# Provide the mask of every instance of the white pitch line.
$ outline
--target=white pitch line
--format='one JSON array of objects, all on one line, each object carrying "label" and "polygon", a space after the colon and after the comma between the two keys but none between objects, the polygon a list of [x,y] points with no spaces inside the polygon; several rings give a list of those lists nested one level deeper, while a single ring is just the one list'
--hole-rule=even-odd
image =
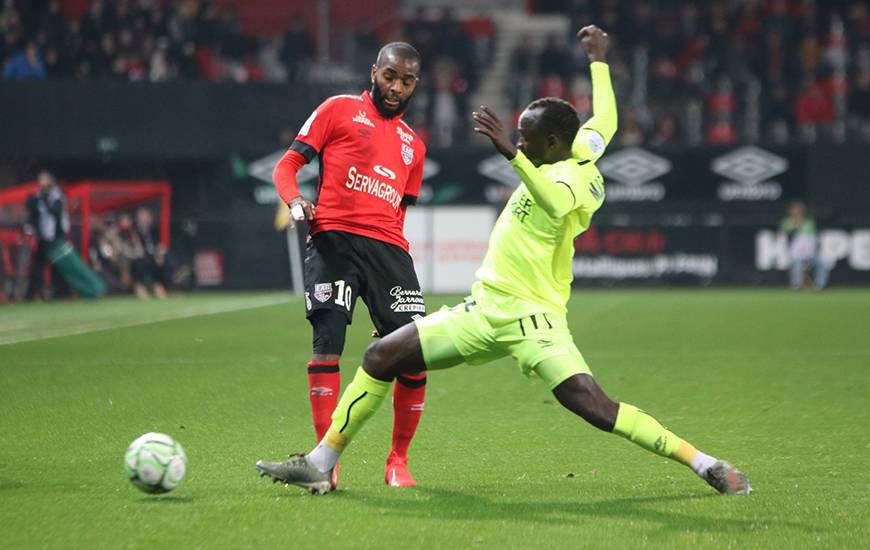
[{"label": "white pitch line", "polygon": [[230,302],[208,305],[195,306],[175,311],[163,313],[158,313],[147,318],[132,319],[117,321],[110,320],[87,323],[75,327],[58,329],[35,334],[26,334],[6,337],[0,336],[0,346],[38,340],[84,334],[94,332],[151,324],[166,321],[252,309],[291,302],[292,296],[264,296],[263,297],[240,300],[234,300]]}]

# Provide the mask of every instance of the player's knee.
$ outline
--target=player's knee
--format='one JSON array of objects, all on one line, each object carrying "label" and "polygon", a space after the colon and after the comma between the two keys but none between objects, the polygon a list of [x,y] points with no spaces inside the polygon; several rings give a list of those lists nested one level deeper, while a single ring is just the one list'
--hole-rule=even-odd
[{"label": "player's knee", "polygon": [[612,431],[618,409],[618,405],[609,398],[598,385],[592,376],[586,375],[575,375],[565,381],[554,389],[554,394],[561,404],[597,428],[607,431]]},{"label": "player's knee", "polygon": [[383,380],[391,380],[395,377],[390,372],[389,355],[386,350],[382,340],[376,340],[369,345],[364,354],[363,361],[363,367],[368,374],[376,378]]},{"label": "player's knee", "polygon": [[341,355],[344,347],[346,334],[347,322],[347,318],[343,313],[328,309],[322,309],[312,313],[309,319],[312,326],[313,336],[313,343],[312,348],[313,354],[320,355]]}]

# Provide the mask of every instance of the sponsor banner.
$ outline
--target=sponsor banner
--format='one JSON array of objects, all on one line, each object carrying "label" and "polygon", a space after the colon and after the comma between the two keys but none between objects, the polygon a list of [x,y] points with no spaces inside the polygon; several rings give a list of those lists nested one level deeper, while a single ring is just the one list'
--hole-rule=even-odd
[{"label": "sponsor banner", "polygon": [[720,269],[720,252],[715,248],[717,228],[677,227],[662,228],[646,227],[598,227],[594,226],[575,241],[575,255],[573,267],[576,284],[580,285],[597,282],[671,283],[678,284],[710,284],[718,277]]},{"label": "sponsor banner", "polygon": [[[752,205],[773,204],[806,196],[809,164],[805,148],[765,148],[745,146],[729,148],[670,149],[666,150],[635,147],[608,150],[596,164],[605,178],[607,204],[659,204],[666,206],[675,202],[690,202],[694,205],[706,204],[715,207],[737,203]],[[520,181],[515,171],[503,157],[488,147],[428,150],[424,166],[424,180],[418,204],[503,204]],[[261,205],[278,201],[271,184],[272,169],[283,154],[283,149],[253,162],[248,167],[249,175],[268,184],[255,190],[255,198]],[[347,177],[348,186],[367,192],[374,183],[378,184],[376,191],[387,196],[389,189],[382,185],[393,181],[394,170],[381,166],[361,167]],[[298,178],[306,196],[313,199],[319,168],[315,159],[300,170]],[[402,159],[407,164],[413,163],[413,148],[402,142]]]},{"label": "sponsor banner", "polygon": [[[790,265],[790,244],[786,235],[771,227],[688,226],[670,227],[620,227],[594,226],[576,240],[574,265],[575,285],[604,284],[610,285],[645,284],[755,285],[787,286]],[[854,226],[820,228],[817,241],[817,253],[830,270],[830,285],[870,283],[870,227]]]},{"label": "sponsor banner", "polygon": [[[722,206],[723,203],[768,204],[806,197],[809,164],[805,148],[791,147],[764,148],[753,146],[723,148],[661,149],[634,147],[608,150],[596,164],[606,180],[606,204],[666,204],[678,201]],[[430,150],[426,157],[440,164],[440,172],[426,181],[428,202],[441,204],[456,203],[476,203],[503,204],[512,189],[520,183],[518,176],[502,156],[486,148]]]},{"label": "sponsor banner", "polygon": [[603,156],[596,164],[605,178],[606,186],[606,197],[608,201],[641,202],[659,202],[666,198],[666,186],[660,179],[672,171],[673,163],[669,159],[638,147],[632,147]]},{"label": "sponsor banner", "polygon": [[[821,227],[818,233],[816,243],[816,254],[830,270],[830,284],[870,284],[870,226],[839,226],[834,227]],[[786,280],[786,272],[791,267],[790,244],[787,236],[775,229],[767,228],[755,228],[734,230],[734,240],[754,252],[751,256],[744,254],[739,259],[741,265],[749,265],[761,282],[782,281]]]}]

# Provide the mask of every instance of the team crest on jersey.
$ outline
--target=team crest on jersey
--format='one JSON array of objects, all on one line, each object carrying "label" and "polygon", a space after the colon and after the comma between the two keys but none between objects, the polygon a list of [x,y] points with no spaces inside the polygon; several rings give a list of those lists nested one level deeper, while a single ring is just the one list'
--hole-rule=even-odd
[{"label": "team crest on jersey", "polygon": [[314,291],[314,296],[319,302],[324,303],[330,299],[332,295],[332,283],[319,283],[315,284]]},{"label": "team crest on jersey", "polygon": [[373,122],[368,118],[364,110],[360,109],[357,115],[352,118],[352,121],[374,128],[375,126]]},{"label": "team crest on jersey", "polygon": [[411,165],[413,161],[414,156],[414,152],[413,148],[403,142],[402,146],[401,151],[403,162],[407,165]]}]

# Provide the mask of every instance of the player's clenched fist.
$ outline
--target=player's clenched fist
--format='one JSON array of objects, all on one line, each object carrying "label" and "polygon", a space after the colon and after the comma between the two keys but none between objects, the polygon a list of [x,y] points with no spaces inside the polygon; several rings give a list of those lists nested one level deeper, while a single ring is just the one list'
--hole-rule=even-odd
[{"label": "player's clenched fist", "polygon": [[607,33],[603,31],[595,25],[589,25],[582,28],[577,34],[586,53],[589,58],[590,62],[601,61],[605,60],[607,51],[609,44],[609,37]]}]

